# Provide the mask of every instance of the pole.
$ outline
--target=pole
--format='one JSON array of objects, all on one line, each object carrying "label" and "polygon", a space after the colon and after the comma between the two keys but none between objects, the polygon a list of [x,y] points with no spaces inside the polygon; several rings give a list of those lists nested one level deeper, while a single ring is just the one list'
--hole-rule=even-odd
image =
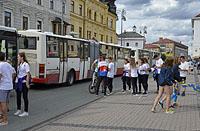
[{"label": "pole", "polygon": [[62,0],[62,10],[61,15],[62,13],[61,20],[61,35],[64,35],[63,26],[63,20],[64,8],[65,4],[64,0]]},{"label": "pole", "polygon": [[122,39],[123,27],[123,19],[121,17],[121,47],[122,45]]}]

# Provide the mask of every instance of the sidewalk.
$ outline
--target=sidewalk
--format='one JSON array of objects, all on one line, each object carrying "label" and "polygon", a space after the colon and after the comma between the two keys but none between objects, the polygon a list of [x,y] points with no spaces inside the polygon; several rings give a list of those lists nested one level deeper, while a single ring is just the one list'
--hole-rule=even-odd
[{"label": "sidewalk", "polygon": [[[182,131],[196,131],[200,130],[200,109],[198,105],[196,92],[192,91],[191,89],[187,89],[186,97],[179,96],[178,100],[181,106],[176,108],[174,114],[169,114],[163,113],[158,104],[157,109],[158,113],[151,113],[150,109],[151,109],[153,101],[156,95],[152,92],[156,89],[155,87],[155,83],[151,78],[149,82],[150,93],[146,96],[133,96],[129,93],[125,93],[117,92],[110,96],[101,99],[95,102],[63,116],[48,122],[34,129],[40,131],[83,131],[123,131],[132,131],[136,130],[143,131],[167,131],[171,130]],[[189,76],[187,82],[194,82],[194,76]]]}]

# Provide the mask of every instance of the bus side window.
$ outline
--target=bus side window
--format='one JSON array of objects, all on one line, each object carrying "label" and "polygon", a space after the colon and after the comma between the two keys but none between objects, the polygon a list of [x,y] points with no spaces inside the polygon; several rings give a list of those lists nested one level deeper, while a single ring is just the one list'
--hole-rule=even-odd
[{"label": "bus side window", "polygon": [[135,51],[131,51],[130,54],[131,57],[134,57],[135,55]]},{"label": "bus side window", "polygon": [[24,49],[28,49],[28,40],[25,36],[24,41]]}]

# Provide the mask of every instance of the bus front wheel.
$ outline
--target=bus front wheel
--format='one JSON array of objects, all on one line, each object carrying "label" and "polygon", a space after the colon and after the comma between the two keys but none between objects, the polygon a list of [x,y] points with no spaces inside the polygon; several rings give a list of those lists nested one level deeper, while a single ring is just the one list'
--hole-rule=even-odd
[{"label": "bus front wheel", "polygon": [[75,80],[75,73],[72,69],[68,74],[67,80],[67,84],[70,86],[73,85],[73,84]]}]

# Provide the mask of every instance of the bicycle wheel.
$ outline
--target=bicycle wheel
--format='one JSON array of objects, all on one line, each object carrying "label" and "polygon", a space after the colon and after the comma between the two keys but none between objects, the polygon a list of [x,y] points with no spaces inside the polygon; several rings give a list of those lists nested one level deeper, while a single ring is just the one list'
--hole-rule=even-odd
[{"label": "bicycle wheel", "polygon": [[92,81],[89,85],[89,93],[94,94],[95,94],[96,90],[96,84],[95,82],[92,86]]}]

